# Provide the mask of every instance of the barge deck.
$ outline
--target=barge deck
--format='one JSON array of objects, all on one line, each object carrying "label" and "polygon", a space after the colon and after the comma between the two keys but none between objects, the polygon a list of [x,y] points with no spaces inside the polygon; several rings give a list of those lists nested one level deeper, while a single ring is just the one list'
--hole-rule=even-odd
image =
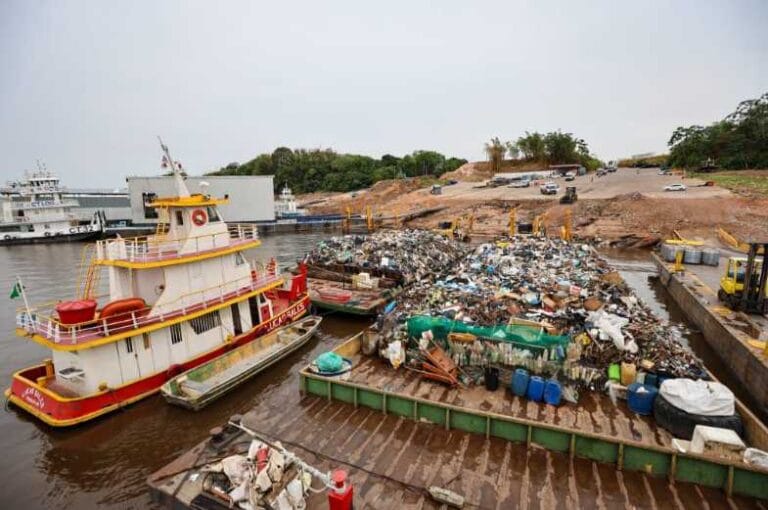
[{"label": "barge deck", "polygon": [[[557,408],[524,401],[503,390],[489,392],[481,388],[464,388],[450,389],[428,381],[404,370],[395,371],[378,360],[363,357],[360,352],[362,333],[338,347],[335,352],[354,361],[354,369],[347,375],[335,378],[316,375],[306,368],[301,373],[301,388],[305,393],[352,404],[356,408],[372,409],[385,415],[431,423],[447,430],[459,430],[479,435],[489,441],[498,440],[539,447],[564,454],[570,459],[583,458],[610,465],[625,476],[632,471],[677,482],[693,482],[699,486],[722,489],[728,496],[738,495],[768,499],[768,472],[738,462],[692,454],[682,454],[672,447],[670,434],[656,426],[652,419],[635,415],[621,402],[614,406],[608,398],[601,395],[585,394],[577,408],[567,404]],[[753,446],[766,450],[766,427],[747,411],[744,421]]]}]

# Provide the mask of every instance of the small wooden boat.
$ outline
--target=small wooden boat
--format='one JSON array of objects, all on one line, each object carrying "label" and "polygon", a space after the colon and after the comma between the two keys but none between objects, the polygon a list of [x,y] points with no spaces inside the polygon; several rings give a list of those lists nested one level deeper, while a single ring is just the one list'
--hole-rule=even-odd
[{"label": "small wooden boat", "polygon": [[349,301],[352,297],[352,292],[347,290],[338,289],[332,288],[318,288],[317,291],[318,294],[322,300],[334,303],[345,303]]},{"label": "small wooden boat", "polygon": [[160,390],[164,398],[170,403],[197,411],[301,347],[311,338],[320,325],[322,318],[317,316],[310,316],[259,338],[245,345],[228,352],[210,361],[171,379],[162,386]]}]

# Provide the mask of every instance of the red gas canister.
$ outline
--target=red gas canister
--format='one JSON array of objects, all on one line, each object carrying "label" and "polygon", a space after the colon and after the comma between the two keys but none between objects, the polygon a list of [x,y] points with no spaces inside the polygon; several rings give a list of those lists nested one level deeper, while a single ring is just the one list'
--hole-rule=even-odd
[{"label": "red gas canister", "polygon": [[347,474],[345,470],[337,469],[332,472],[331,479],[334,486],[328,490],[329,510],[352,510],[353,506],[353,486],[347,482]]}]

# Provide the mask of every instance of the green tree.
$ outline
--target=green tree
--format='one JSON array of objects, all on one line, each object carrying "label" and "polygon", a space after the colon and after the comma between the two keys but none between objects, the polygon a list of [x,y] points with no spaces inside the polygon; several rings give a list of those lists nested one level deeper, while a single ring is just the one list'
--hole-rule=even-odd
[{"label": "green tree", "polygon": [[491,165],[491,169],[493,173],[499,172],[506,152],[506,146],[500,141],[498,137],[492,137],[490,142],[485,144],[485,151]]},{"label": "green tree", "polygon": [[735,111],[722,120],[715,122],[708,126],[681,126],[674,130],[668,142],[670,149],[670,165],[695,168],[710,162],[727,169],[762,168],[768,167],[768,92],[759,98],[740,102]]},{"label": "green tree", "polygon": [[505,145],[507,154],[509,158],[515,160],[519,158],[520,154],[520,150],[516,142],[508,141]]}]

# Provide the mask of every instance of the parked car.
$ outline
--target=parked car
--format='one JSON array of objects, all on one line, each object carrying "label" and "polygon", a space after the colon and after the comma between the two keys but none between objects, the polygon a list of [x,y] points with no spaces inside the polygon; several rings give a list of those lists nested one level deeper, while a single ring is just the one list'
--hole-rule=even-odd
[{"label": "parked car", "polygon": [[665,187],[664,186],[664,191],[668,191],[672,192],[677,191],[686,191],[686,188],[687,189],[685,185],[680,183],[676,183],[678,184],[672,184]]},{"label": "parked car", "polygon": [[658,173],[658,175],[665,176],[671,175],[671,173],[669,170],[665,169],[660,169]]},{"label": "parked car", "polygon": [[596,173],[597,177],[601,177],[605,175],[606,175],[606,171],[603,169],[598,169]]},{"label": "parked car", "polygon": [[540,188],[540,193],[545,195],[556,194],[559,190],[559,186],[556,184],[552,182],[549,182],[542,184]]},{"label": "parked car", "polygon": [[456,185],[458,182],[458,180],[452,179],[445,184],[448,185]]},{"label": "parked car", "polygon": [[511,188],[521,188],[530,187],[531,183],[531,181],[527,179],[522,179],[520,180],[514,181],[508,186]]},{"label": "parked car", "polygon": [[570,173],[568,175],[567,173],[564,180],[568,182],[576,180],[575,179],[575,175]]}]

